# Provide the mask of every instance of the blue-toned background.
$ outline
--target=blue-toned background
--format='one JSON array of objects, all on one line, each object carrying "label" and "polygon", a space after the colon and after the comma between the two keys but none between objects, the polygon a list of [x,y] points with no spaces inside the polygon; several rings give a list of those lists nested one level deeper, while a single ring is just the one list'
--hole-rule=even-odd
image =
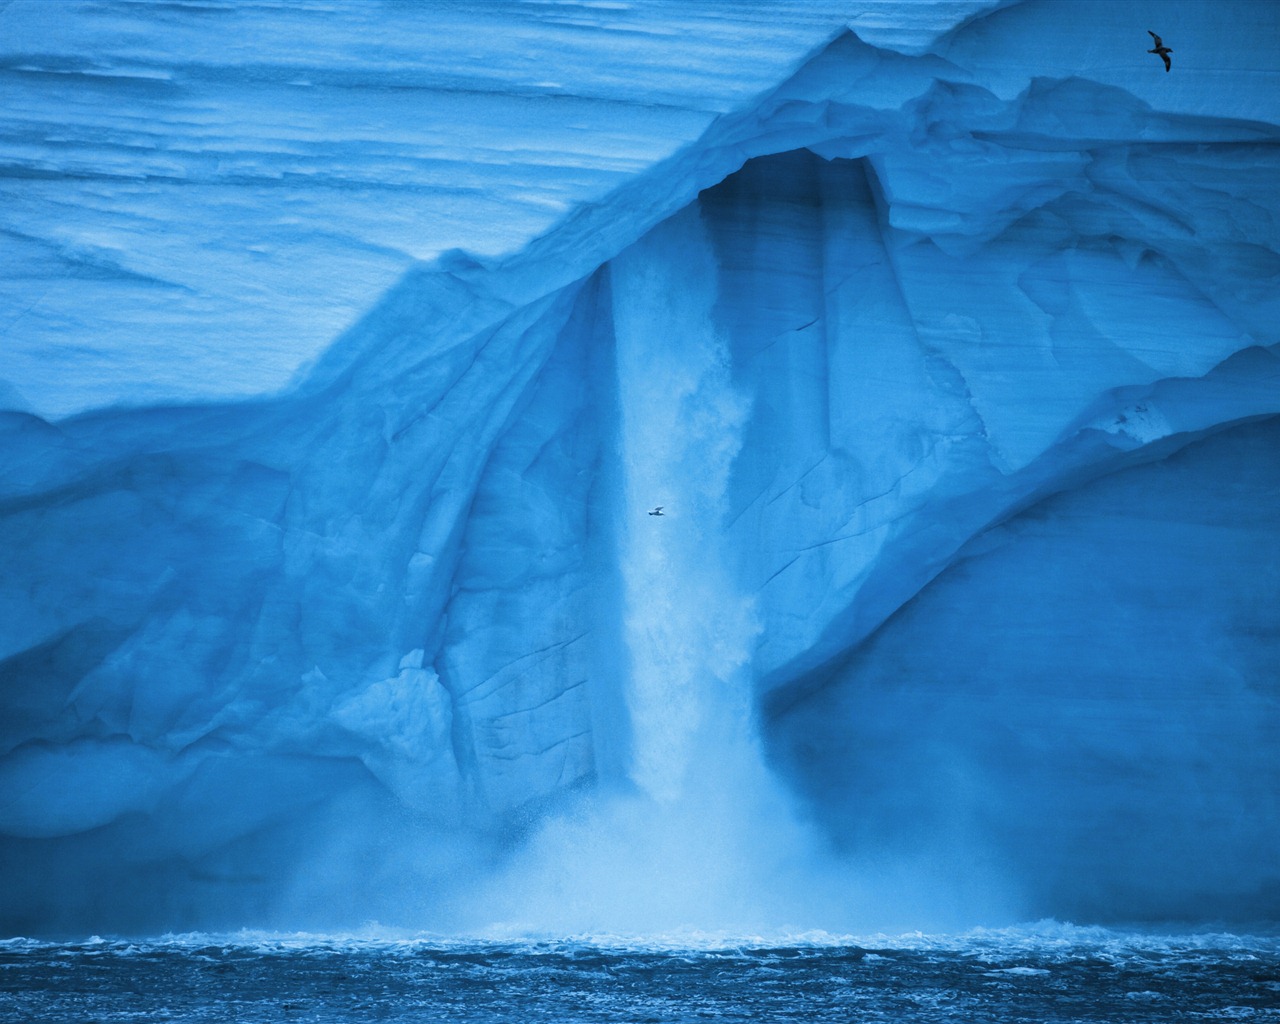
[{"label": "blue-toned background", "polygon": [[[601,935],[964,927],[1054,917],[1084,923],[1208,920],[1242,928],[1280,915],[1280,264],[1280,6],[1260,3],[154,3],[16,0],[0,9],[0,933],[31,936],[382,924],[452,933]],[[1173,48],[1171,73],[1148,50],[1152,28]]]}]

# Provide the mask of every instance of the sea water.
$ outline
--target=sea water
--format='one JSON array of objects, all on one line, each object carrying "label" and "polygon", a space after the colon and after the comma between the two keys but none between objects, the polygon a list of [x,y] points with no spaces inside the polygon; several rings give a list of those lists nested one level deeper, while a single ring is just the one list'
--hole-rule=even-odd
[{"label": "sea water", "polygon": [[181,935],[134,941],[97,938],[72,943],[14,939],[0,943],[0,1021],[7,1022],[337,1022],[516,1021],[593,1022],[780,1021],[1007,1022],[1280,1020],[1280,936],[1220,934],[1164,935],[1044,925],[950,936],[792,937],[784,942],[691,936],[647,942],[603,938],[463,940],[421,936]]}]

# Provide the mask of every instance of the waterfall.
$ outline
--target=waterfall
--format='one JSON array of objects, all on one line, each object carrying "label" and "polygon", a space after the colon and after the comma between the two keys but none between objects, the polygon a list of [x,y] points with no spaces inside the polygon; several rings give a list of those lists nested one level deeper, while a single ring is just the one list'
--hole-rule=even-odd
[{"label": "waterfall", "polygon": [[[611,263],[623,490],[619,545],[624,603],[623,638],[630,663],[626,691],[632,734],[632,781],[654,799],[668,803],[680,797],[686,776],[700,755],[740,742],[751,727],[747,666],[758,628],[750,599],[736,591],[722,548],[723,504],[732,463],[739,450],[749,405],[730,383],[728,348],[712,317],[717,291],[715,260],[695,206],[659,227]],[[649,508],[661,505],[663,516],[648,515]]]},{"label": "waterfall", "polygon": [[608,264],[615,419],[607,499],[599,506],[614,529],[612,578],[621,598],[606,613],[618,627],[601,646],[598,687],[621,713],[597,716],[597,746],[620,754],[597,788],[564,802],[521,836],[500,868],[457,898],[468,911],[454,924],[455,930],[525,937],[574,935],[654,937],[700,933],[781,937],[816,930],[841,933],[913,920],[938,920],[936,908],[945,911],[947,867],[924,850],[904,863],[857,860],[833,848],[806,816],[805,806],[766,762],[754,700],[753,658],[763,629],[753,593],[744,586],[728,528],[731,474],[746,442],[753,392],[736,377],[720,315],[720,269],[697,204],[658,226]]},{"label": "waterfall", "polygon": [[[811,830],[796,818],[792,797],[765,766],[752,704],[750,662],[760,631],[752,596],[736,580],[724,532],[725,504],[733,462],[741,447],[751,403],[733,383],[727,341],[716,327],[717,265],[696,206],[656,228],[610,263],[617,387],[617,558],[622,597],[621,650],[612,669],[623,692],[629,731],[629,790],[606,787],[544,823],[476,904],[515,933],[659,935],[689,930],[764,934],[803,920],[810,928],[843,921],[845,878],[834,874]],[[647,515],[654,506],[663,506],[663,516]]]}]

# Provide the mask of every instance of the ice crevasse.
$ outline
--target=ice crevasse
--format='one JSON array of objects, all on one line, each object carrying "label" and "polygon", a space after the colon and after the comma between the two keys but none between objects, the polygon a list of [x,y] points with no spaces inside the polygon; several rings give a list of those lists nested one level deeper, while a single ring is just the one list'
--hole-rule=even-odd
[{"label": "ice crevasse", "polygon": [[[612,792],[673,806],[745,741],[839,859],[911,868],[938,885],[1000,876],[1015,914],[1101,919],[1276,916],[1280,906],[1280,195],[1279,9],[1270,4],[1027,3],[783,5],[773,20],[753,6],[500,5],[503,29],[541,49],[538,69],[486,30],[495,5],[347,10],[346,36],[325,37],[291,6],[242,9],[264,54],[290,32],[312,42],[311,65],[247,53],[238,73],[274,89],[279,118],[221,118],[236,100],[200,56],[171,57],[198,14],[79,4],[56,53],[30,42],[29,3],[0,10],[17,27],[4,64],[8,266],[8,409],[0,415],[0,868],[7,880],[0,927],[18,931],[253,923],[356,892],[341,913],[387,917],[404,904],[403,847],[424,858],[433,908],[447,905],[455,864],[496,864],[540,822]],[[489,59],[450,55],[478,81],[418,80],[396,47],[445,27]],[[186,184],[233,229],[262,232],[263,276],[215,220],[181,220]],[[424,102],[433,152],[380,104],[397,88]],[[116,62],[71,59],[96,18],[121,32]],[[302,130],[337,104],[353,145],[327,152]],[[23,134],[65,97],[82,97],[59,137]],[[1144,52],[1150,27],[1174,48],[1172,73]],[[116,105],[109,123],[92,98],[101,86]],[[400,212],[374,217],[380,187]],[[660,98],[624,105],[644,85]]]}]

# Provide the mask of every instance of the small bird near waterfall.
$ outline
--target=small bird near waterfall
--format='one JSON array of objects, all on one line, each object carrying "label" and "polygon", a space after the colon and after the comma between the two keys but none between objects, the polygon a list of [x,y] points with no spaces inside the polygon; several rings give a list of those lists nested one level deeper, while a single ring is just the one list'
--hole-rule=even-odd
[{"label": "small bird near waterfall", "polygon": [[1171,61],[1169,55],[1172,51],[1171,48],[1164,46],[1160,36],[1149,30],[1148,31],[1155,43],[1156,47],[1146,52],[1156,54],[1163,59],[1165,66],[1166,72],[1171,71]]},{"label": "small bird near waterfall", "polygon": [[653,516],[664,516],[663,506],[657,506],[648,512],[648,515]]}]

